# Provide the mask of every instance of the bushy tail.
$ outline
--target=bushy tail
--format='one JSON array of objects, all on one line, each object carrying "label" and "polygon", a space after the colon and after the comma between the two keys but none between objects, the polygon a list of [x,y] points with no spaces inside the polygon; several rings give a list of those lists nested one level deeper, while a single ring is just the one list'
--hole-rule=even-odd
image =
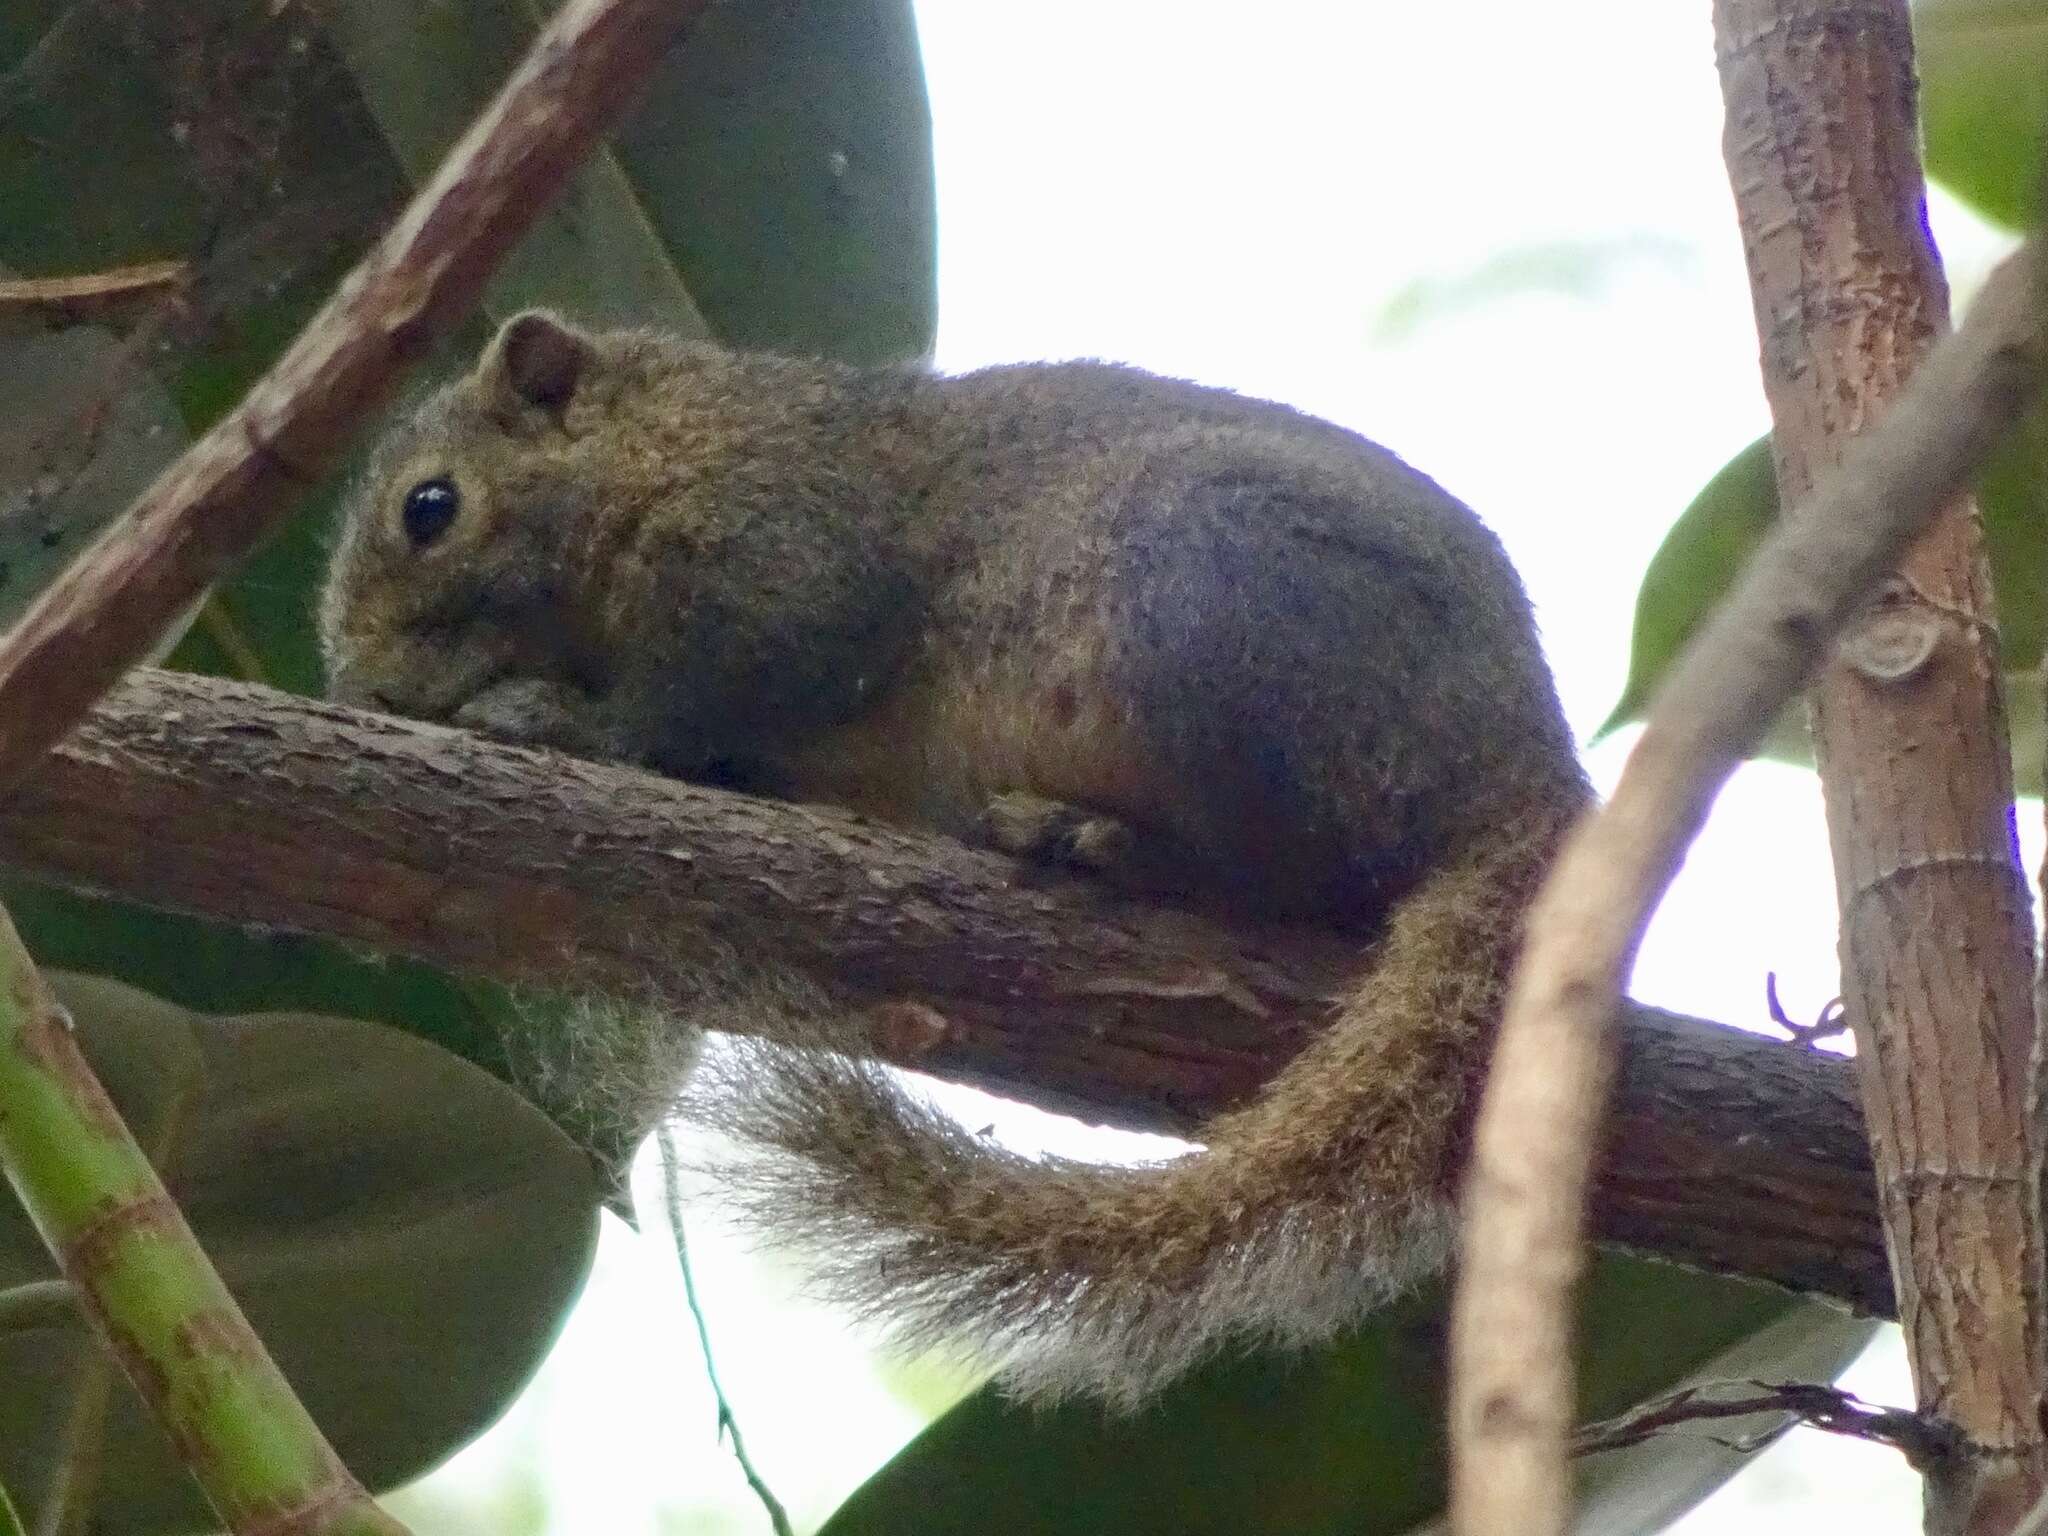
[{"label": "bushy tail", "polygon": [[1012,1391],[1042,1399],[1085,1390],[1128,1405],[1229,1341],[1302,1343],[1321,1339],[1443,1263],[1452,1234],[1452,1182],[1527,904],[1571,813],[1563,808],[1497,831],[1497,839],[1433,873],[1399,905],[1360,989],[1332,1025],[1248,1104],[1204,1126],[1205,1150],[1162,1164],[1126,1168],[1020,1155],[988,1143],[869,1063],[789,1041],[819,1027],[798,1005],[766,1024],[784,1043],[754,1037],[700,1072],[684,1095],[683,1112],[730,1135],[743,1151],[732,1174],[742,1205],[775,1236],[798,1242],[831,1295],[885,1320],[912,1346],[965,1346],[992,1362]]}]

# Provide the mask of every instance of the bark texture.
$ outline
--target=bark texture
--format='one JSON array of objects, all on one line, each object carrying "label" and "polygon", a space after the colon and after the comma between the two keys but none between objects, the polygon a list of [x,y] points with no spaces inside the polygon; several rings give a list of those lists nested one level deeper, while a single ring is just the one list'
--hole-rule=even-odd
[{"label": "bark texture", "polygon": [[[1960,1430],[1965,1450],[1929,1475],[1929,1529],[2005,1532],[2041,1491],[2039,1235],[2026,1185],[2025,1096],[2032,1027],[2032,929],[2014,832],[2007,738],[1987,571],[1975,506],[1956,499],[1846,635],[1812,694],[1812,717],[1837,874],[1845,984],[1900,1305],[1921,1408]],[[1947,323],[1948,293],[1926,226],[1906,0],[1718,0],[1714,11],[1728,117],[1725,146],[1749,260],[1782,503],[1795,506],[1885,407]]]},{"label": "bark texture", "polygon": [[[129,676],[0,808],[0,859],[39,879],[211,917],[320,934],[498,979],[607,985],[640,995],[719,942],[794,966],[856,1005],[915,1001],[914,1028],[894,1029],[878,1010],[878,1048],[899,1061],[1109,1123],[1179,1132],[1255,1090],[1342,998],[1358,958],[1344,942],[1318,932],[1233,930],[1178,912],[1118,901],[1083,883],[1034,881],[1008,859],[825,809],[757,800],[616,768],[497,745],[459,731],[354,712],[248,685],[142,669]],[[1635,1007],[1626,1033],[1615,1116],[1594,1200],[1597,1231],[1632,1248],[1813,1292],[1880,1314],[1891,1305],[1865,1146],[1846,1062],[1697,1020]]]}]

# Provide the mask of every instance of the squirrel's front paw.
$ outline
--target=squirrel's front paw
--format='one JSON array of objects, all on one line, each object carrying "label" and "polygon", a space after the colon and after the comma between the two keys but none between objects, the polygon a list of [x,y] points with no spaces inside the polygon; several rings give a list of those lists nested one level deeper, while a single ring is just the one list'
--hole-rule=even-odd
[{"label": "squirrel's front paw", "polygon": [[462,705],[452,716],[453,724],[514,744],[553,747],[572,753],[591,754],[600,744],[583,712],[577,710],[578,698],[557,683],[537,678],[510,678],[490,685]]},{"label": "squirrel's front paw", "polygon": [[1012,792],[993,797],[981,817],[981,832],[994,847],[1018,857],[1045,864],[1081,868],[1097,874],[1113,874],[1131,863],[1135,840],[1128,823],[1082,807],[1021,792]]}]

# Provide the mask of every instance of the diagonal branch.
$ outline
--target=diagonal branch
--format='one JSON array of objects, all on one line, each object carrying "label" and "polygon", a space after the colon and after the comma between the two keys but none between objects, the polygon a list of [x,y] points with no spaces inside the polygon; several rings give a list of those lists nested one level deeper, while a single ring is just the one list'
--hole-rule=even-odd
[{"label": "diagonal branch", "polygon": [[[882,1029],[879,1044],[900,1061],[1101,1120],[1179,1131],[1254,1090],[1320,1024],[1358,966],[1350,946],[1322,933],[1239,930],[1114,898],[1076,882],[1033,883],[1009,860],[830,810],[762,801],[606,766],[500,746],[459,731],[357,713],[244,684],[143,670],[115,690],[0,809],[0,859],[36,877],[222,919],[316,933],[498,979],[596,984],[640,996],[721,941],[799,969],[855,1005],[916,1000],[918,1029]],[[1878,1313],[1891,1305],[1867,1155],[1847,1066],[1837,1058],[1650,1009],[1634,1010],[1596,1218],[1603,1236],[1642,1250],[1823,1293]]]}]

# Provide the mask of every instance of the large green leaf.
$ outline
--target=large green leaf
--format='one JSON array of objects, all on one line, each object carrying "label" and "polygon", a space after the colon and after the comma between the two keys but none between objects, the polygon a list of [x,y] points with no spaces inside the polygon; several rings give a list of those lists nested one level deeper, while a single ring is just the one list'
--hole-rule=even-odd
[{"label": "large green leaf", "polygon": [[717,335],[737,346],[816,353],[854,362],[901,360],[927,351],[936,325],[936,214],[929,115],[911,0],[742,0],[712,8],[682,48],[670,54],[617,134],[618,154],[681,265],[697,304]]},{"label": "large green leaf", "polygon": [[[661,65],[607,150],[590,161],[556,208],[502,267],[486,303],[500,317],[523,304],[552,303],[598,319],[658,322],[747,346],[874,361],[914,356],[929,347],[935,323],[935,221],[929,120],[911,5],[901,0],[737,0],[711,9]],[[335,8],[332,30],[389,142],[416,179],[432,167],[493,91],[535,30],[542,9],[532,0],[470,0],[424,8],[396,0],[345,0]]]},{"label": "large green leaf", "polygon": [[[429,176],[520,58],[537,28],[537,14],[528,0],[465,0],[458,4],[417,5],[413,0],[341,0],[330,9],[329,30],[390,146],[415,184]],[[525,238],[502,260],[484,296],[485,309],[499,320],[533,304],[565,308],[594,322],[656,324],[697,337],[707,333],[684,280],[608,147],[602,147],[574,174]]]},{"label": "large green leaf", "polygon": [[[427,1043],[383,1026],[307,1014],[199,1016],[107,979],[53,975],[85,1052],[271,1352],[349,1467],[376,1489],[409,1480],[475,1435],[501,1413],[541,1361],[587,1272],[596,1239],[597,1190],[586,1158],[544,1116],[486,1073]],[[0,1201],[0,1476],[32,1519],[63,1468],[89,1490],[90,1528],[111,1535],[200,1529],[212,1523],[196,1489],[74,1308],[52,1294],[55,1269],[20,1209]]]},{"label": "large green leaf", "polygon": [[[1641,718],[1658,684],[1708,613],[1724,596],[1778,515],[1779,505],[1767,437],[1740,450],[1680,515],[1650,563],[1637,595],[1628,675],[1621,696],[1595,737]],[[2040,489],[2048,462],[2048,411],[2036,410],[1995,456],[1978,481],[1977,492],[1996,597],[2016,781],[2023,793],[2041,794],[2045,748],[2041,675],[2044,620],[2048,620],[2048,563],[2041,558]],[[1757,755],[1808,765],[1814,760],[1801,706],[1795,704],[1773,725]]]},{"label": "large green leaf", "polygon": [[[985,1388],[946,1414],[846,1501],[819,1536],[857,1536],[914,1529],[926,1536],[981,1533],[995,1521],[1009,1536],[1097,1531],[1125,1536],[1234,1536],[1247,1531],[1286,1531],[1289,1535],[1402,1533],[1443,1512],[1443,1299],[1437,1287],[1395,1307],[1333,1347],[1294,1356],[1264,1354],[1212,1364],[1135,1414],[1114,1417],[1092,1402],[1028,1410]],[[1764,1330],[1788,1368],[1831,1377],[1861,1348],[1871,1326],[1772,1290],[1615,1255],[1602,1255],[1584,1291],[1582,1398],[1587,1416],[1610,1414],[1666,1387]],[[1622,1516],[1668,1518],[1728,1475],[1731,1465],[1700,1446],[1677,1440],[1627,1466],[1627,1478],[1590,1466],[1588,1500],[1607,1514],[1601,1529],[1623,1530]]]},{"label": "large green leaf", "polygon": [[1987,217],[2016,230],[2031,226],[2038,203],[2040,151],[2048,125],[2048,0],[1917,0],[1913,12],[1927,172]]},{"label": "large green leaf", "polygon": [[[40,6],[47,30],[12,38],[25,51],[1,59],[0,146],[0,260],[29,275],[76,272],[165,257],[188,257],[194,276],[189,309],[145,319],[152,328],[107,358],[104,394],[119,405],[161,390],[175,407],[180,429],[153,437],[143,458],[166,455],[229,408],[313,311],[354,256],[403,202],[405,181],[319,35],[303,30],[306,8],[255,8],[234,0],[197,0],[179,7]],[[173,660],[301,687],[318,685],[305,600],[323,562],[316,545],[332,487],[315,494],[288,534],[217,594],[205,637],[190,640]],[[133,485],[103,480],[66,489],[81,531],[117,515]],[[8,573],[0,598],[13,611],[31,595],[48,562]],[[66,345],[75,331],[10,339],[11,362],[26,348]],[[0,495],[13,491],[34,460],[0,459]],[[76,428],[90,435],[93,412],[85,410]]]},{"label": "large green leaf", "polygon": [[0,334],[0,632],[14,623],[33,596],[187,444],[184,422],[159,382],[129,358],[116,335],[93,325],[76,325],[62,331]]},{"label": "large green leaf", "polygon": [[196,921],[123,902],[104,901],[0,875],[0,897],[29,947],[43,964],[75,969],[117,970],[121,977],[182,1006],[209,1012],[242,1012],[270,1008],[290,1008],[390,1020],[496,1072],[502,1065],[496,1024],[463,987],[437,972],[412,962],[377,960],[328,942]]}]

